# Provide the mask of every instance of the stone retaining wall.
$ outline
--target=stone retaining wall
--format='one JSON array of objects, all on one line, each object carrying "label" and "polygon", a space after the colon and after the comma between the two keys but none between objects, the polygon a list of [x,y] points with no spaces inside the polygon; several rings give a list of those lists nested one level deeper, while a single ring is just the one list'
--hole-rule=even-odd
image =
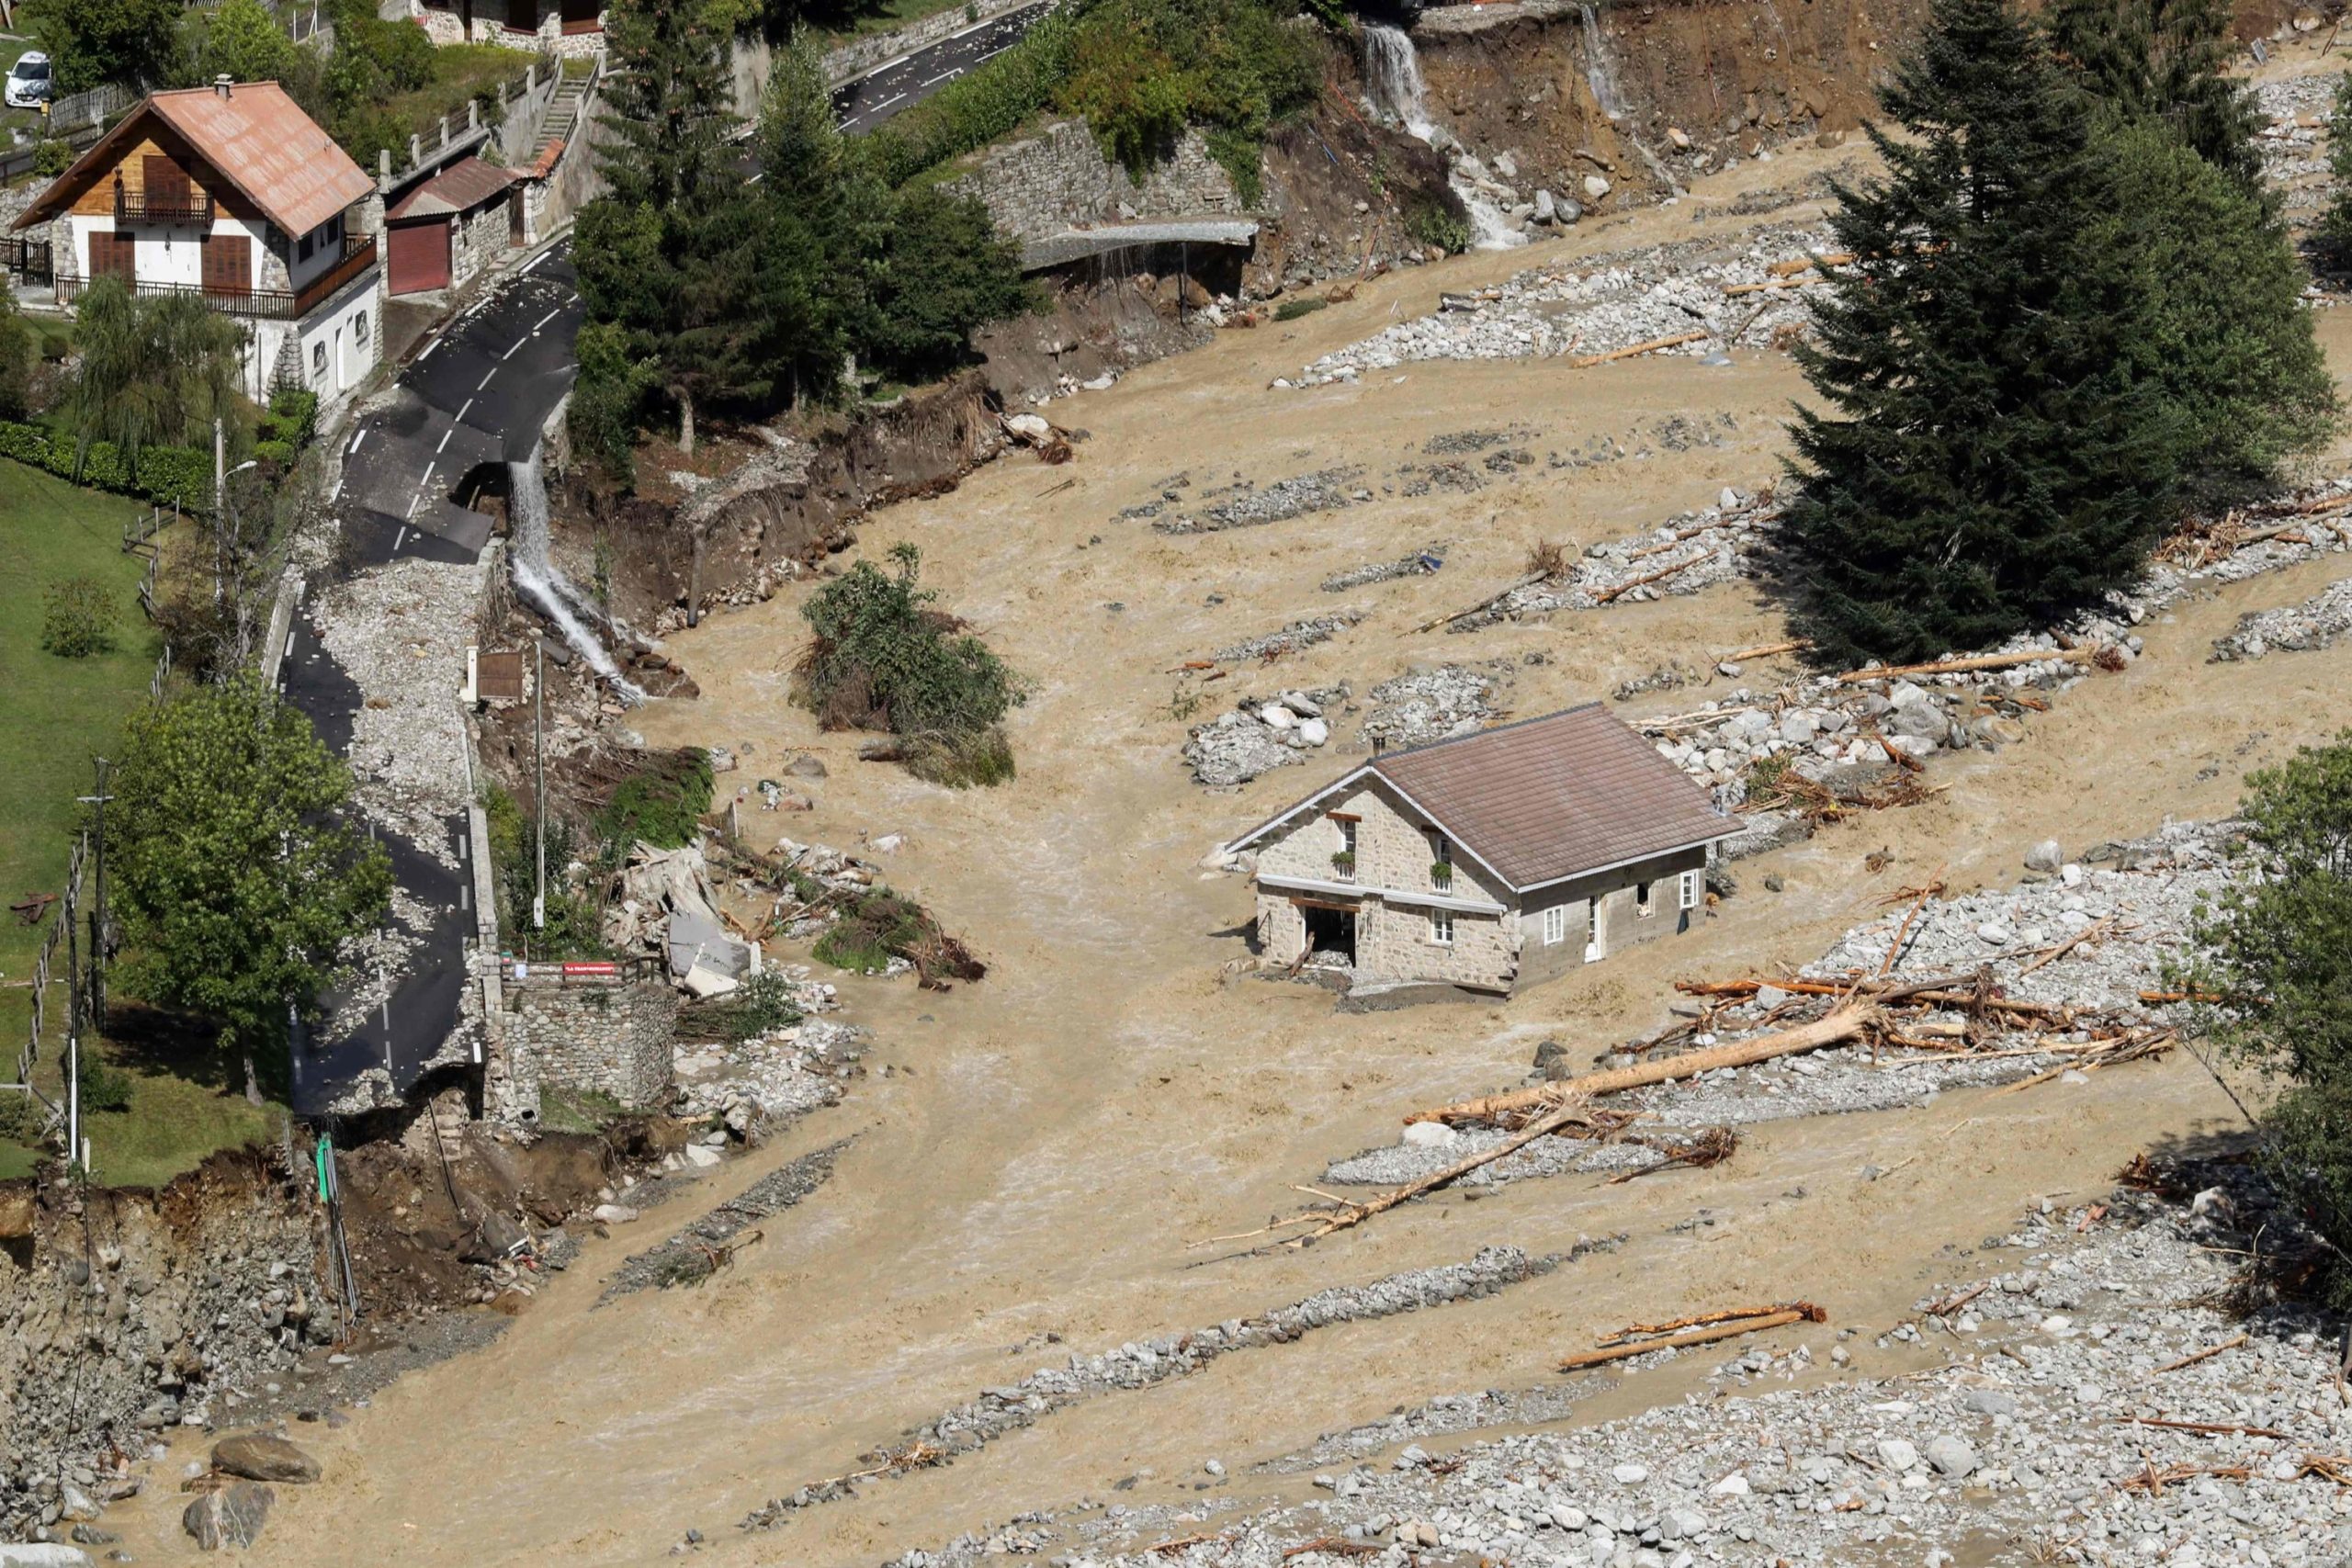
[{"label": "stone retaining wall", "polygon": [[503,989],[502,1040],[517,1101],[536,1107],[545,1089],[558,1088],[603,1093],[631,1111],[655,1108],[666,1101],[671,1085],[673,1041],[678,1007],[675,992],[666,984],[651,982],[627,984],[565,983],[553,975],[507,979]]},{"label": "stone retaining wall", "polygon": [[1076,226],[1142,219],[1194,218],[1243,213],[1244,206],[1227,172],[1211,158],[1200,135],[1188,131],[1169,161],[1150,167],[1139,184],[1121,165],[1106,158],[1083,120],[1050,124],[1040,134],[988,151],[972,171],[946,184],[947,191],[978,196],[1005,231],[1024,243],[1056,235]]}]

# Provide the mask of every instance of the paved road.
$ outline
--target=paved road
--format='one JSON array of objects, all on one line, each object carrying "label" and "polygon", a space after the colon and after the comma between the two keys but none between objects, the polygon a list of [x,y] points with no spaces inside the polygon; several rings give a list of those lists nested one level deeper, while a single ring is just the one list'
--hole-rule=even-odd
[{"label": "paved road", "polygon": [[[572,344],[582,314],[575,277],[562,246],[503,284],[438,333],[399,375],[392,400],[356,422],[334,499],[363,572],[403,556],[454,562],[474,560],[489,538],[489,519],[456,502],[454,493],[477,467],[526,458],[573,378]],[[474,926],[466,819],[459,815],[441,824],[460,861],[454,868],[395,835],[384,837],[398,885],[427,912],[421,930],[395,920],[418,943],[384,1001],[351,1032],[303,1040],[296,1051],[294,1107],[304,1113],[321,1111],[370,1067],[389,1068],[396,1091],[406,1091],[458,1024],[466,978],[464,943]],[[323,648],[306,601],[296,619],[281,673],[286,696],[304,710],[327,743],[347,751],[361,688]]]},{"label": "paved road", "polygon": [[951,82],[1011,47],[1053,7],[1050,0],[1040,2],[962,30],[929,47],[888,63],[833,91],[832,107],[842,128],[854,134],[870,130],[893,116],[923,101]]}]

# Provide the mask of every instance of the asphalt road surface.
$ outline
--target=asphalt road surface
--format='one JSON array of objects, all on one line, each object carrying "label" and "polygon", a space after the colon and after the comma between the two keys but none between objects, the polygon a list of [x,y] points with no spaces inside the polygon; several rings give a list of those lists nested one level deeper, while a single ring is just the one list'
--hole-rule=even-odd
[{"label": "asphalt road surface", "polygon": [[[354,547],[355,571],[369,571],[404,555],[452,562],[475,559],[490,536],[489,520],[454,500],[478,468],[527,457],[573,377],[572,347],[582,312],[565,247],[559,245],[500,285],[433,336],[400,374],[391,400],[356,421],[334,499]],[[455,869],[396,835],[384,835],[397,883],[427,913],[421,930],[395,921],[417,943],[383,999],[349,1030],[323,1030],[299,1042],[295,1055],[294,1109],[310,1114],[323,1111],[371,1066],[388,1070],[396,1092],[406,1092],[458,1026],[466,977],[464,942],[474,925],[466,819],[456,816],[441,824],[461,863]],[[357,684],[323,648],[306,601],[296,618],[280,671],[285,695],[309,715],[322,739],[346,752],[362,694]],[[345,998],[329,998],[324,1010],[332,1016]]]},{"label": "asphalt road surface", "polygon": [[1014,44],[1052,8],[1050,0],[1040,2],[967,28],[929,47],[888,63],[833,91],[831,103],[842,128],[854,134],[870,130],[893,116],[918,104]]}]

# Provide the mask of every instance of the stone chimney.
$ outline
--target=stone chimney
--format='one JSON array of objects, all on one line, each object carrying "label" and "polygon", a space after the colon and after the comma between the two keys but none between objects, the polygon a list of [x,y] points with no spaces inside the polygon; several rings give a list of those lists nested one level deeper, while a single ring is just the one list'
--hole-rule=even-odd
[{"label": "stone chimney", "polygon": [[223,73],[215,76],[213,83],[213,88],[217,96],[223,99],[231,98],[233,83],[232,78],[230,74]]}]

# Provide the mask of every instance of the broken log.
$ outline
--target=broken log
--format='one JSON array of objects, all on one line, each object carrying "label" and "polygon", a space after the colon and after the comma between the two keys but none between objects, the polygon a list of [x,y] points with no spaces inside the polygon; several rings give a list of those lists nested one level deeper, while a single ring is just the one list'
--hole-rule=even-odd
[{"label": "broken log", "polygon": [[1594,594],[1593,599],[1596,604],[1611,603],[1618,597],[1634,588],[1653,583],[1672,576],[1710,558],[1712,552],[1704,552],[1698,556],[1679,562],[1657,571],[1633,579]]},{"label": "broken log", "polygon": [[1559,1363],[1558,1370],[1565,1372],[1626,1359],[1654,1350],[1700,1345],[1804,1321],[1818,1323],[1826,1321],[1826,1312],[1812,1303],[1801,1302],[1755,1315],[1655,1338],[1622,1343],[1572,1355]]},{"label": "broken log", "polygon": [[1599,1337],[1596,1344],[1604,1348],[1638,1339],[1649,1339],[1694,1328],[1711,1326],[1729,1322],[1749,1320],[1789,1309],[1777,1305],[1767,1307],[1747,1307],[1719,1310],[1661,1322],[1631,1325],[1614,1333]]},{"label": "broken log", "polygon": [[1975,656],[1906,665],[1857,670],[1835,677],[1839,683],[1855,683],[1927,674],[1957,673],[2006,669],[2034,662],[2061,661],[2085,665],[2095,663],[2095,649],[2031,649],[2009,653]]},{"label": "broken log", "polygon": [[1538,571],[1524,575],[1491,596],[1467,608],[1448,614],[1412,627],[1413,635],[1422,634],[1491,608],[1514,592],[1545,580],[1547,574]]},{"label": "broken log", "polygon": [[1703,332],[1690,332],[1654,339],[1601,354],[1578,356],[1570,360],[1571,368],[1586,368],[1660,350],[1679,346],[1708,338],[1713,334]]},{"label": "broken log", "polygon": [[1738,650],[1724,656],[1725,661],[1736,662],[1804,650],[1811,648],[1813,639],[1799,637]]},{"label": "broken log", "polygon": [[2184,1357],[2155,1369],[2155,1372],[2160,1374],[2178,1371],[2213,1358],[2233,1348],[2246,1345],[2250,1341],[2247,1334],[2241,1333],[2233,1338]]},{"label": "broken log", "polygon": [[1877,1023],[1883,1014],[1875,1002],[1859,1001],[1843,1004],[1818,1020],[1788,1029],[1652,1061],[1584,1075],[1567,1081],[1542,1085],[1415,1112],[1405,1118],[1407,1123],[1430,1121],[1497,1122],[1500,1119],[1729,1067],[1745,1066],[1852,1041]]}]

